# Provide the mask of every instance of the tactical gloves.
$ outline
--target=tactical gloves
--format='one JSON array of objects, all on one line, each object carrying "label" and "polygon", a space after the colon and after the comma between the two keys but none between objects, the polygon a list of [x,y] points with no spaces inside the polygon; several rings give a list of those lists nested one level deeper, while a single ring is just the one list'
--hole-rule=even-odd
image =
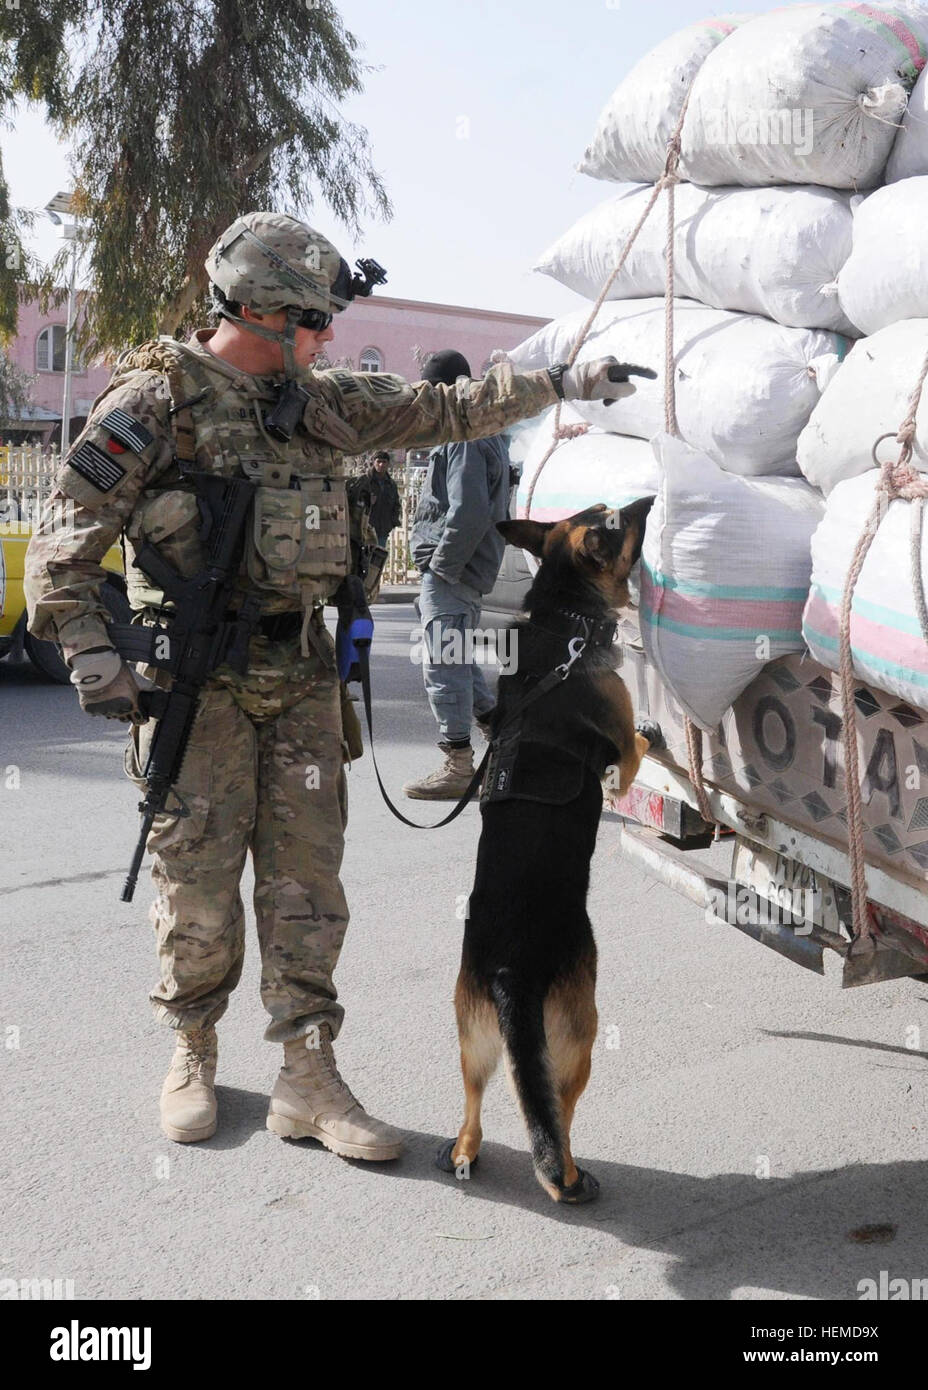
[{"label": "tactical gloves", "polygon": [[563,364],[547,369],[560,399],[569,400],[600,401],[608,407],[616,401],[634,394],[636,387],[629,379],[631,374],[656,380],[657,373],[651,369],[619,362],[615,357],[605,357],[569,367]]},{"label": "tactical gloves", "polygon": [[139,708],[138,697],[141,685],[132,670],[112,648],[96,648],[79,653],[70,660],[70,681],[77,689],[81,706],[86,713],[138,724],[146,722],[146,717]]}]

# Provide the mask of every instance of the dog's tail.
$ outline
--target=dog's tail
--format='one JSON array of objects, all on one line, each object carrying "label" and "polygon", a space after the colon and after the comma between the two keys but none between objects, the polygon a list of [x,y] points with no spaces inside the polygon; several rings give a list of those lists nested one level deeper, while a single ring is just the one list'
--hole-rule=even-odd
[{"label": "dog's tail", "polygon": [[510,971],[502,970],[497,973],[491,989],[516,1091],[527,1126],[536,1174],[544,1187],[553,1195],[564,1186],[564,1139],[560,1108],[556,1094],[544,1025],[544,999],[535,991],[524,991],[517,987]]}]

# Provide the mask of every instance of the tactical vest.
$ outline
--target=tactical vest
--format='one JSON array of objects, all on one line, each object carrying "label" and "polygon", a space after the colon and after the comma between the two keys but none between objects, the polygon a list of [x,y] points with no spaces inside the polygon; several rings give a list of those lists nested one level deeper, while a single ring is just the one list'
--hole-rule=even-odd
[{"label": "tactical vest", "polygon": [[523,721],[517,718],[503,736],[493,741],[480,795],[481,805],[515,799],[554,805],[568,804],[581,795],[588,770],[600,781],[610,760],[604,740],[596,740],[592,745],[588,734],[566,734],[563,742],[557,744],[534,737],[523,739]]},{"label": "tactical vest", "polygon": [[[546,612],[543,624],[530,619],[521,630],[532,636],[527,650],[520,652],[519,671],[522,682],[517,694],[513,676],[501,675],[498,696],[499,719],[489,747],[489,760],[480,795],[481,805],[514,799],[557,805],[567,804],[581,795],[589,770],[599,782],[619,751],[605,734],[598,732],[588,718],[569,719],[555,732],[531,719],[531,708],[549,696],[587,651],[612,648],[617,626],[609,614],[603,617],[554,608]],[[567,660],[558,663],[559,646]]]},{"label": "tactical vest", "polygon": [[[303,610],[303,651],[308,653],[309,622],[314,609],[320,608],[351,569],[349,510],[342,454],[358,441],[348,425],[327,408],[321,394],[313,392],[312,377],[302,383],[314,397],[291,441],[283,444],[268,436],[262,420],[277,398],[273,380],[250,377],[229,364],[167,337],[131,350],[120,358],[112,385],[132,371],[156,371],[164,376],[170,396],[175,449],[173,462],[142,493],[126,526],[126,537],[134,553],[146,539],[185,577],[199,573],[205,565],[196,495],[184,479],[185,469],[246,477],[256,484],[255,501],[238,580],[242,593],[259,592],[264,614]],[[133,609],[164,607],[164,595],[131,563],[126,567],[129,598]]]}]

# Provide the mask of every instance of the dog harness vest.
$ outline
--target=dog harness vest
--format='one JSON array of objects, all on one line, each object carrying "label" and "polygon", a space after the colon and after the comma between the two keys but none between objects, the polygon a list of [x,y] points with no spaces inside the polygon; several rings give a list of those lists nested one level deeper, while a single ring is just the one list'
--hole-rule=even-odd
[{"label": "dog harness vest", "polygon": [[514,799],[556,805],[568,804],[580,796],[588,767],[600,780],[604,764],[600,748],[593,752],[576,744],[557,744],[522,738],[522,721],[518,720],[514,732],[492,749],[480,801],[481,805]]},{"label": "dog harness vest", "polygon": [[[567,804],[580,796],[588,768],[599,781],[615,750],[610,741],[584,730],[569,730],[556,743],[530,730],[527,737],[525,724],[528,708],[567,676],[588,648],[609,647],[614,643],[616,628],[615,620],[594,618],[565,610],[555,615],[546,615],[546,627],[530,624],[537,632],[566,643],[567,659],[552,670],[548,664],[534,673],[530,665],[526,673],[539,679],[514,707],[492,739],[488,766],[480,797],[481,805],[512,799],[556,805]],[[554,629],[549,625],[554,616]]]}]

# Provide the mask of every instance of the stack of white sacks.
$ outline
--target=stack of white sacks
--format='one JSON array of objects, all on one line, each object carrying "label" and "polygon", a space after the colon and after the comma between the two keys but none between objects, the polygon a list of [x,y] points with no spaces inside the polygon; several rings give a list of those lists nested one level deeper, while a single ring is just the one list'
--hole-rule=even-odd
[{"label": "stack of white sacks", "polygon": [[[638,381],[635,396],[612,407],[582,402],[562,410],[562,423],[588,422],[590,432],[560,445],[536,481],[531,515],[552,520],[604,499],[615,505],[656,492],[642,556],[640,615],[645,651],[692,720],[709,731],[758,673],[759,663],[808,646],[823,665],[837,667],[837,609],[848,563],[874,498],[873,444],[879,435],[897,431],[928,344],[928,5],[905,0],[889,9],[854,3],[790,6],[762,16],[728,16],[689,27],[662,43],[630,72],[607,104],[580,169],[619,186],[544,253],[536,268],[591,299],[597,298],[663,170],[667,144],[692,83],[683,133],[674,248],[675,407],[681,440],[663,434],[666,195],[661,195],[580,352],[580,361],[608,354],[658,370],[658,381]],[[928,655],[915,615],[908,565],[908,503],[890,506],[858,584],[852,638],[859,676],[928,709]],[[589,306],[549,324],[508,355],[521,370],[566,358]],[[550,414],[522,434],[523,470],[519,512],[552,436]],[[928,393],[926,389],[915,461],[928,470]]]}]

